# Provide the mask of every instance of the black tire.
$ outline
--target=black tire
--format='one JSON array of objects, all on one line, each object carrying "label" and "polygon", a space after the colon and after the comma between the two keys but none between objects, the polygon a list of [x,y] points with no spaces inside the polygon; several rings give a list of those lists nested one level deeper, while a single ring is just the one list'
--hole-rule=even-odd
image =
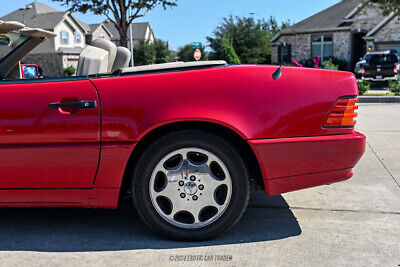
[{"label": "black tire", "polygon": [[[249,176],[248,170],[244,161],[237,150],[231,143],[216,135],[198,130],[184,130],[170,133],[160,138],[147,147],[139,159],[134,173],[132,179],[132,194],[134,204],[141,218],[150,229],[166,238],[176,240],[185,240],[198,241],[211,239],[231,229],[240,219],[247,207],[250,195]],[[197,147],[211,152],[221,159],[230,173],[232,184],[232,192],[230,201],[222,215],[216,220],[210,224],[200,228],[191,229],[178,227],[170,223],[159,215],[152,203],[149,188],[150,180],[153,170],[161,159],[168,154],[175,150],[189,147]]]}]

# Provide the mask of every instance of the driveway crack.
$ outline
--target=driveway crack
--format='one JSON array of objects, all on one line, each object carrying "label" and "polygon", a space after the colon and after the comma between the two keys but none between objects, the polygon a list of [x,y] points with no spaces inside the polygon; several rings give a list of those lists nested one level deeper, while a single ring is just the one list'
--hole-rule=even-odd
[{"label": "driveway crack", "polygon": [[399,183],[395,178],[393,174],[392,174],[388,168],[380,158],[370,144],[367,142],[368,145],[371,150],[375,155],[376,157],[382,165],[386,170],[393,180],[397,185],[400,189],[400,185]]},{"label": "driveway crack", "polygon": [[362,213],[366,213],[385,214],[396,215],[400,215],[400,212],[383,211],[363,210],[358,210],[338,209],[331,209],[317,208],[297,207],[271,207],[265,206],[249,205],[249,208],[255,208],[259,209],[260,208],[269,209],[286,210],[290,209],[291,210],[303,210],[322,211],[342,212]]}]

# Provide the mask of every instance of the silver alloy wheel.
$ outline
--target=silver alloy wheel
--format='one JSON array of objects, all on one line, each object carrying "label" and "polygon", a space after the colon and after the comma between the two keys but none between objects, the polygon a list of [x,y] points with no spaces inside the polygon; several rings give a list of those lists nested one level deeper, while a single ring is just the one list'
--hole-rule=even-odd
[{"label": "silver alloy wheel", "polygon": [[163,157],[156,166],[152,173],[149,186],[149,190],[152,203],[159,215],[169,223],[178,227],[191,229],[204,227],[212,223],[216,220],[224,213],[230,202],[232,191],[232,182],[230,174],[226,166],[215,154],[203,149],[191,147],[176,150]]}]

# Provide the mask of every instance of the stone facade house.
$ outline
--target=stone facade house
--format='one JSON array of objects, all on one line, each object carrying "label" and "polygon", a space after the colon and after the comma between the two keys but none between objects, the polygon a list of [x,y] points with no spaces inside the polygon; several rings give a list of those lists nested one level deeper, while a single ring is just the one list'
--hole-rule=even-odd
[{"label": "stone facade house", "polygon": [[272,40],[273,45],[272,50],[272,63],[279,64],[290,63],[293,59],[299,62],[306,62],[318,56],[323,60],[330,57],[334,57],[347,62],[350,69],[367,51],[380,50],[395,49],[400,52],[400,23],[399,18],[395,15],[384,16],[382,12],[377,6],[369,4],[363,4],[363,0],[341,0],[340,2],[294,25],[279,32]]}]

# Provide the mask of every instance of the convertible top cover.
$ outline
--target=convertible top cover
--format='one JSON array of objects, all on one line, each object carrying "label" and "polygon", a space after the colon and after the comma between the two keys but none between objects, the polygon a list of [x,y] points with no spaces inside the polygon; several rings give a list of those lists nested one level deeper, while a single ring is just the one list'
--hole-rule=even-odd
[{"label": "convertible top cover", "polygon": [[205,67],[214,67],[227,65],[226,61],[218,60],[216,61],[210,61],[188,62],[178,62],[159,64],[148,65],[135,67],[131,67],[122,69],[121,73],[123,74],[141,72],[162,71],[166,71],[176,69],[198,68]]},{"label": "convertible top cover", "polygon": [[57,35],[55,33],[38,28],[30,28],[19,22],[13,21],[9,21],[7,22],[0,20],[0,33],[18,32],[19,33],[30,37],[41,38],[49,38],[54,37]]}]

